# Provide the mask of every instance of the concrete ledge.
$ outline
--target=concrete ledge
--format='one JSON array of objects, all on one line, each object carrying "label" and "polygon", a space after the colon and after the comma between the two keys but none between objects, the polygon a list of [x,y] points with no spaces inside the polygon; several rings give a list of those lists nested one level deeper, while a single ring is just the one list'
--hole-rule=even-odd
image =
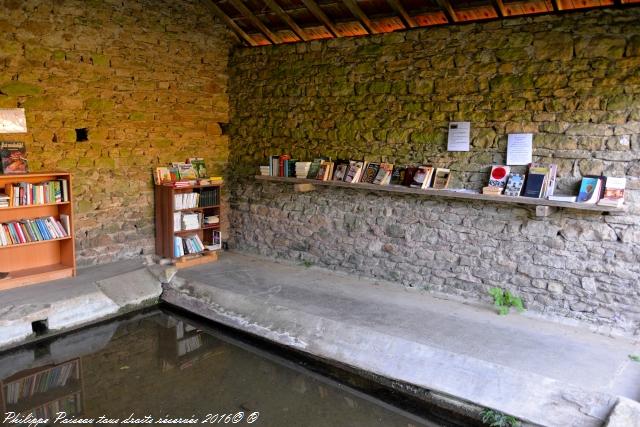
[{"label": "concrete ledge", "polygon": [[635,427],[640,426],[640,403],[626,398],[620,398],[611,413],[604,427]]},{"label": "concrete ledge", "polygon": [[32,322],[45,321],[50,331],[57,332],[82,326],[157,303],[162,290],[161,281],[139,260],[109,264],[104,266],[91,267],[81,271],[77,277],[12,290],[0,293],[0,338],[0,349],[11,346],[33,337]]},{"label": "concrete ledge", "polygon": [[601,426],[617,400],[616,396],[605,393],[589,391],[549,378],[476,359],[380,332],[375,329],[321,317],[279,304],[275,299],[265,302],[264,295],[253,296],[243,295],[192,281],[165,286],[163,300],[215,321],[262,337],[327,360],[331,360],[388,378],[395,379],[515,416],[529,423],[552,426]]}]

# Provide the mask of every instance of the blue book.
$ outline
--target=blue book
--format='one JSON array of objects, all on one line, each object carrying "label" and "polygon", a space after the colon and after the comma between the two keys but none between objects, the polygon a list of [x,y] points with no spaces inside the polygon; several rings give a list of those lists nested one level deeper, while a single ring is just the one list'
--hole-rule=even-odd
[{"label": "blue book", "polygon": [[43,236],[44,240],[51,240],[51,237],[45,225],[43,224],[41,219],[35,219],[36,223],[41,232],[42,236]]},{"label": "blue book", "polygon": [[599,177],[586,176],[588,177],[583,177],[578,195],[576,201],[586,203],[596,203],[600,197],[601,185],[601,181]]}]

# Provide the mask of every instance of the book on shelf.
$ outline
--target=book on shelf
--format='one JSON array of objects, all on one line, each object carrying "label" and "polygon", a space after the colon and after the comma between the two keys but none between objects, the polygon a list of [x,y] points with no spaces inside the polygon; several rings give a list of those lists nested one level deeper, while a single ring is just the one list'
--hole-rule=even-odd
[{"label": "book on shelf", "polygon": [[622,177],[606,177],[604,185],[604,192],[601,199],[596,203],[601,206],[622,207],[624,203],[624,196],[626,184],[626,178]]},{"label": "book on shelf", "polygon": [[577,196],[571,195],[552,195],[547,197],[547,199],[551,201],[568,202],[576,202]]},{"label": "book on shelf", "polygon": [[0,203],[0,206],[7,207],[14,207],[69,202],[68,185],[67,179],[60,179],[37,183],[22,182],[6,184],[2,198],[3,203]]},{"label": "book on shelf", "polygon": [[503,190],[507,183],[510,171],[510,167],[503,165],[494,165],[491,170],[489,179],[488,186],[493,187],[497,187]]},{"label": "book on shelf", "polygon": [[586,176],[582,178],[582,179],[578,195],[576,201],[580,203],[590,204],[594,204],[598,202],[600,198],[602,189],[603,187],[604,177],[600,176]]},{"label": "book on shelf", "polygon": [[201,223],[202,217],[200,213],[183,213],[181,217],[181,230],[196,230],[201,228]]},{"label": "book on shelf", "polygon": [[434,173],[433,184],[433,189],[445,189],[448,187],[451,176],[450,169],[446,168],[436,168]]},{"label": "book on shelf", "polygon": [[320,158],[315,158],[311,163],[308,170],[307,179],[316,179],[321,163],[326,159]]},{"label": "book on shelf", "polygon": [[393,171],[393,164],[389,163],[380,163],[378,171],[374,179],[373,184],[384,185],[389,185]]},{"label": "book on shelf", "polygon": [[530,172],[527,176],[524,188],[523,195],[524,197],[537,198],[543,197],[544,190],[547,180],[547,175],[542,173],[534,173]]},{"label": "book on shelf", "polygon": [[378,172],[380,168],[380,164],[375,162],[369,162],[365,167],[360,180],[361,183],[373,183]]},{"label": "book on shelf", "polygon": [[215,206],[219,205],[219,189],[202,189],[199,194],[199,202],[198,207],[206,207]]},{"label": "book on shelf", "polygon": [[350,161],[349,168],[345,177],[343,181],[350,183],[354,183],[359,182],[361,176],[365,165],[365,161]]},{"label": "book on shelf", "polygon": [[38,394],[47,392],[64,387],[68,384],[70,380],[77,379],[77,361],[71,361],[5,384],[5,388],[7,404],[15,404],[24,399],[28,399]]},{"label": "book on shelf", "polygon": [[401,166],[394,166],[392,174],[390,180],[390,185],[403,185],[405,176],[406,168],[407,167]]},{"label": "book on shelf", "polygon": [[330,180],[331,177],[333,172],[334,164],[333,162],[329,161],[323,161],[320,165],[317,175],[316,175],[315,179],[319,180],[326,181]]},{"label": "book on shelf", "polygon": [[349,169],[350,164],[348,163],[337,161],[339,162],[336,162],[333,178],[334,181],[344,181],[345,178]]},{"label": "book on shelf", "polygon": [[413,165],[410,165],[405,168],[405,172],[404,177],[402,184],[404,186],[410,187],[413,182],[413,179],[415,175],[418,171],[418,167]]},{"label": "book on shelf", "polygon": [[51,216],[32,219],[24,219],[17,221],[11,221],[0,224],[0,245],[5,246],[28,243],[58,239],[68,237],[69,235],[65,226],[58,220]]},{"label": "book on shelf", "polygon": [[413,177],[412,182],[410,186],[414,188],[420,188],[424,189],[430,187],[431,181],[433,175],[434,169],[432,166],[424,165],[419,167],[418,167]]},{"label": "book on shelf", "polygon": [[504,191],[504,195],[512,197],[516,197],[520,196],[524,185],[525,179],[523,174],[510,173]]},{"label": "book on shelf", "polygon": [[179,193],[174,195],[174,209],[179,210],[190,209],[198,207],[200,195],[200,193],[194,192],[188,193]]},{"label": "book on shelf", "polygon": [[197,178],[198,178],[202,179],[207,178],[207,172],[204,160],[203,158],[195,157],[187,159],[187,163],[192,165],[192,167],[196,174]]},{"label": "book on shelf", "polygon": [[2,174],[24,174],[28,173],[28,163],[26,157],[26,150],[24,142],[20,142],[0,141],[0,166]]},{"label": "book on shelf", "polygon": [[285,166],[285,161],[287,161],[291,158],[290,157],[289,155],[280,155],[278,158],[278,174],[277,176],[283,177],[287,176],[287,172],[287,168],[284,167],[286,166],[288,167],[288,161]]},{"label": "book on shelf", "polygon": [[174,257],[177,258],[187,255],[192,254],[196,254],[202,252],[205,248],[203,244],[198,235],[194,234],[195,235],[181,237],[177,236],[174,236]]}]

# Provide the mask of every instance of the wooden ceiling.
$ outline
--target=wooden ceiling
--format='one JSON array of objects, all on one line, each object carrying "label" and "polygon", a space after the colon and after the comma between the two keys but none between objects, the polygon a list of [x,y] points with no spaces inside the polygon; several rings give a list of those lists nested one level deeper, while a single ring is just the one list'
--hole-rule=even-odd
[{"label": "wooden ceiling", "polygon": [[205,0],[212,10],[248,46],[258,46],[373,34],[390,32],[412,28],[550,13],[557,13],[582,9],[605,7],[621,7],[635,4],[640,5],[640,0]]}]

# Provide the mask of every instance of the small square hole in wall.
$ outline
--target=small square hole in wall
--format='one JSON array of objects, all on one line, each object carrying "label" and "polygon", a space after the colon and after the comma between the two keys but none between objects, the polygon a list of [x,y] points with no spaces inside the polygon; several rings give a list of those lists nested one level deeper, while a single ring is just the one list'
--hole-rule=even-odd
[{"label": "small square hole in wall", "polygon": [[88,128],[78,128],[80,129],[75,129],[76,135],[76,142],[83,142],[88,141],[88,135],[89,131]]},{"label": "small square hole in wall", "polygon": [[47,333],[48,331],[48,321],[49,320],[45,319],[44,320],[40,320],[32,322],[32,328],[33,334],[34,332],[36,336],[40,336]]}]

